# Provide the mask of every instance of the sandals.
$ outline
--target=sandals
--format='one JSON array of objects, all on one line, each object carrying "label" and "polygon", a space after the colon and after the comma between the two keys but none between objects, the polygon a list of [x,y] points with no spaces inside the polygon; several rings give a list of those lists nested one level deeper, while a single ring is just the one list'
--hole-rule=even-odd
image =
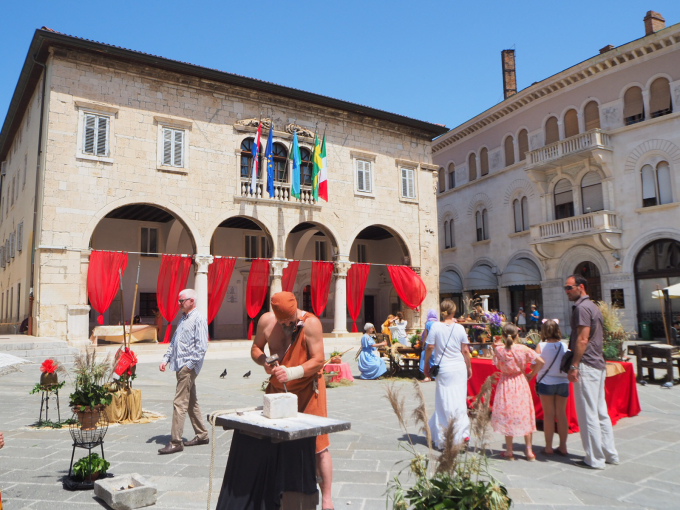
[{"label": "sandals", "polygon": [[500,453],[500,457],[506,460],[514,460],[514,456],[513,454],[507,455],[507,452],[504,451]]},{"label": "sandals", "polygon": [[536,455],[532,453],[534,452],[529,453],[529,451],[526,451],[525,456],[526,454],[526,460],[529,461],[535,461],[536,459]]},{"label": "sandals", "polygon": [[566,457],[568,456],[568,454],[567,452],[563,452],[558,448],[554,450],[554,453],[561,456]]}]

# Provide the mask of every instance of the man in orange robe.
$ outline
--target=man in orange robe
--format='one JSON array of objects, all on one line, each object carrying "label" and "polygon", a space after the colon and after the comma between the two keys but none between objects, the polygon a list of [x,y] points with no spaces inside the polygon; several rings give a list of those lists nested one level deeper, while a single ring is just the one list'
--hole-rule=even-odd
[{"label": "man in orange robe", "polygon": [[[266,373],[272,375],[265,393],[280,393],[284,391],[283,383],[286,383],[287,389],[298,397],[298,411],[323,417],[327,417],[326,390],[322,369],[325,358],[321,323],[317,317],[310,313],[298,309],[296,297],[291,292],[280,292],[271,297],[272,312],[268,312],[261,316],[251,350],[251,357],[255,362],[264,367]],[[331,496],[332,466],[328,435],[316,436],[316,455],[317,473],[321,479],[319,483],[322,495],[322,510],[333,509]],[[265,363],[266,355],[263,348],[268,344],[270,354],[279,354],[280,366],[271,368]]]}]

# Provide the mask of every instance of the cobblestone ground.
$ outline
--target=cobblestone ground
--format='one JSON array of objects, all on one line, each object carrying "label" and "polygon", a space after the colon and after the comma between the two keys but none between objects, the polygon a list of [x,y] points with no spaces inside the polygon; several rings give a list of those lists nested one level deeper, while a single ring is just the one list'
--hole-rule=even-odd
[{"label": "cobblestone ground", "polygon": [[[614,429],[622,463],[600,471],[587,471],[572,465],[571,459],[548,459],[539,454],[537,462],[493,460],[492,465],[496,476],[508,486],[516,508],[654,508],[679,508],[680,482],[680,389],[666,390],[650,385],[638,388],[643,411],[639,417],[621,420]],[[40,397],[27,394],[39,377],[38,364],[24,367],[24,372],[11,374],[0,379],[0,428],[5,434],[6,446],[0,453],[0,488],[6,509],[39,508],[54,510],[105,506],[90,491],[70,492],[63,490],[59,479],[68,472],[72,446],[68,430],[30,430],[25,427],[37,420]],[[400,446],[407,438],[399,428],[388,402],[383,398],[385,382],[356,380],[353,386],[335,388],[328,391],[329,416],[352,421],[352,430],[331,435],[331,448],[334,466],[333,492],[336,509],[361,510],[385,509],[387,484],[405,465],[408,454]],[[179,454],[159,457],[156,450],[169,441],[170,420],[166,418],[149,424],[111,426],[105,438],[105,453],[113,474],[140,473],[159,486],[157,507],[167,509],[206,508],[210,459],[210,446],[189,447]],[[209,356],[198,379],[199,400],[204,415],[214,410],[260,404],[262,396],[260,388],[265,376],[248,358],[212,360]],[[175,374],[159,372],[156,364],[144,363],[139,366],[136,387],[143,391],[143,408],[170,416]],[[216,459],[213,475],[213,509],[220,488],[232,433],[217,430]],[[582,454],[579,436],[570,435],[569,448],[574,460]],[[407,407],[414,406],[409,381],[398,381],[407,396]],[[431,409],[434,401],[434,384],[424,384],[424,392]],[[501,450],[502,438],[494,435],[492,445],[496,454]],[[535,435],[536,452],[543,444],[542,433]],[[63,391],[62,410],[67,406],[68,385]],[[184,436],[190,440],[193,436],[188,419]],[[229,372],[225,379],[218,378],[225,366]],[[248,380],[241,376],[252,368],[253,374]],[[357,373],[356,365],[352,362],[353,373]]]}]

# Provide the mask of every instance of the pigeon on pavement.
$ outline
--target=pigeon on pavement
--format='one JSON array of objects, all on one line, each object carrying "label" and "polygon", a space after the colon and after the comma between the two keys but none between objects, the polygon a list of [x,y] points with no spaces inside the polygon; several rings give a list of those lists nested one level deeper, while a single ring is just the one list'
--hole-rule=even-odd
[{"label": "pigeon on pavement", "polygon": [[243,378],[249,378],[251,374],[251,371],[248,371],[247,373],[243,375]]},{"label": "pigeon on pavement", "polygon": [[227,370],[226,367],[220,376],[220,378],[224,378],[227,374]]}]

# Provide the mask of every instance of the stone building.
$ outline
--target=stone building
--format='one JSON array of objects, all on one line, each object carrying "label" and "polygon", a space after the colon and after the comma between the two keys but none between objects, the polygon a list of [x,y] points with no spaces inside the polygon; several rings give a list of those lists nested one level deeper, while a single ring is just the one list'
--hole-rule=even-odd
[{"label": "stone building", "polygon": [[567,319],[568,302],[563,287],[565,277],[576,272],[588,277],[591,297],[620,305],[627,330],[634,331],[641,320],[651,320],[656,336],[664,335],[659,302],[652,298],[652,290],[680,282],[680,164],[680,23],[666,28],[662,15],[649,11],[644,19],[645,35],[619,47],[605,46],[598,55],[517,92],[516,87],[514,49],[502,52],[505,100],[433,141],[433,161],[440,167],[438,195],[441,293],[462,299],[464,295],[489,295],[490,305],[516,316],[519,307],[536,303],[543,317]]},{"label": "stone building", "polygon": [[[302,304],[308,307],[311,260],[334,260],[335,268],[328,306],[321,318],[326,332],[347,333],[345,282],[350,261],[372,263],[360,319],[380,322],[387,313],[403,308],[383,264],[406,264],[418,271],[430,291],[423,307],[435,306],[438,296],[438,251],[436,201],[436,168],[431,162],[431,139],[447,131],[444,127],[340,100],[62,34],[43,28],[34,34],[0,137],[2,176],[0,239],[4,240],[0,273],[0,316],[6,330],[29,316],[33,334],[77,341],[88,337],[96,316],[88,305],[86,282],[90,249],[129,251],[129,263],[124,278],[126,317],[130,315],[137,266],[141,271],[136,309],[143,322],[153,322],[160,254],[187,254],[195,259],[188,286],[197,288],[199,309],[207,310],[207,270],[214,256],[239,256],[223,305],[212,326],[213,338],[244,338],[247,327],[245,293],[251,258],[270,258],[270,293],[280,289],[282,271],[287,259],[302,260],[294,290]],[[276,191],[271,199],[259,182],[253,194],[248,183],[255,132],[262,122],[261,158],[269,129],[273,129]],[[311,194],[309,161],[315,130],[326,135],[329,172],[329,202],[316,202]],[[302,198],[290,197],[291,165],[288,158],[294,130],[299,134],[302,158]],[[118,324],[122,319],[117,300],[105,315],[105,323]],[[409,312],[410,325],[420,325],[420,315]]]}]

